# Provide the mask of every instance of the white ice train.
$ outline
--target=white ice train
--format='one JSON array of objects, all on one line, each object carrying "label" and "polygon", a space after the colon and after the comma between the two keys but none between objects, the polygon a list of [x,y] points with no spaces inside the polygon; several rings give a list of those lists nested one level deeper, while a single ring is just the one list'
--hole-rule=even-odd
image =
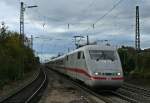
[{"label": "white ice train", "polygon": [[56,58],[51,60],[49,63],[49,67],[50,66],[54,69],[62,73],[67,75],[72,78],[77,79],[83,82],[87,85],[94,88],[106,87],[111,88],[111,87],[115,88],[115,89],[120,87],[122,84],[124,79],[123,77],[123,73],[121,64],[119,56],[117,51],[115,47],[111,46],[103,45],[86,45],[62,56]]}]

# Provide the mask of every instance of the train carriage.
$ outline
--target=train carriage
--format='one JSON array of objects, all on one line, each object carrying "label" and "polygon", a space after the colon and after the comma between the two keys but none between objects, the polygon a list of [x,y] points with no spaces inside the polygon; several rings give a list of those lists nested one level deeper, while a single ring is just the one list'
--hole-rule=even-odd
[{"label": "train carriage", "polygon": [[71,52],[64,55],[51,60],[49,63],[50,63],[53,68],[54,69],[71,77],[72,78],[77,79],[83,82],[87,85],[94,88],[105,87],[112,87],[117,88],[121,86],[123,82],[123,73],[119,56],[115,47],[106,45],[88,45],[81,47]]}]

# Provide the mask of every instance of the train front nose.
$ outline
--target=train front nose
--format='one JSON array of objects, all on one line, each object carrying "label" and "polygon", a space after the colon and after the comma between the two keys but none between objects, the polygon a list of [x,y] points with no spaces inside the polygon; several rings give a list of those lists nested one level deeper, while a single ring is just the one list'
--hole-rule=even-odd
[{"label": "train front nose", "polygon": [[117,74],[116,72],[116,74],[112,73],[104,73],[104,75],[95,75],[91,76],[91,77],[87,82],[90,87],[98,88],[97,87],[99,88],[106,87],[110,88],[108,87],[112,88],[111,87],[117,88],[120,87],[123,83],[123,81],[124,79],[122,74],[120,73]]}]

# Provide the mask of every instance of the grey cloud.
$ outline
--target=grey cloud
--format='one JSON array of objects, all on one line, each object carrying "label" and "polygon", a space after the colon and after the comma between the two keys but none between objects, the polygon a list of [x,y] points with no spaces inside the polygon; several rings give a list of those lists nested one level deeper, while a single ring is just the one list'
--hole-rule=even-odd
[{"label": "grey cloud", "polygon": [[[39,36],[42,35],[47,36],[47,37],[56,39],[58,38],[62,38],[62,44],[66,42],[64,41],[68,41],[69,42],[63,45],[70,47],[69,43],[73,45],[72,42],[72,37],[77,34],[84,35],[90,35],[91,39],[107,39],[111,40],[118,41],[116,44],[122,41],[130,41],[134,40],[135,22],[135,7],[136,5],[140,5],[140,13],[141,29],[142,35],[148,35],[149,37],[150,31],[149,27],[150,23],[147,21],[150,20],[150,15],[149,11],[150,7],[150,1],[148,0],[123,0],[121,4],[116,7],[116,9],[115,9],[99,22],[95,25],[95,29],[93,30],[91,25],[99,18],[103,16],[105,13],[109,11],[118,0],[24,0],[25,3],[29,5],[34,5],[34,4],[38,5],[38,8],[30,9],[31,10],[26,10],[27,19],[31,19],[31,21],[38,22],[40,27],[35,29],[33,25],[37,25],[35,24],[28,24],[29,27],[25,27],[28,34],[35,34]],[[50,47],[54,47],[55,51],[63,50],[64,52],[64,47],[56,40],[51,40],[49,44],[47,40],[47,42],[49,47],[44,47],[48,50],[49,50],[54,53],[50,48]],[[19,6],[20,0],[3,0],[4,3],[5,1],[8,5],[13,7],[19,9],[20,5]],[[64,29],[64,32],[47,32],[51,29]],[[142,46],[144,47],[150,43],[143,43]],[[70,23],[70,29],[66,28],[68,23]],[[36,45],[36,49],[37,49],[41,46],[40,45]],[[38,42],[42,44],[42,40]],[[126,44],[134,44],[130,42]],[[93,5],[88,5],[93,2]],[[58,47],[54,46],[55,43]],[[144,23],[143,20],[147,20]],[[42,26],[45,25],[45,27]]]}]

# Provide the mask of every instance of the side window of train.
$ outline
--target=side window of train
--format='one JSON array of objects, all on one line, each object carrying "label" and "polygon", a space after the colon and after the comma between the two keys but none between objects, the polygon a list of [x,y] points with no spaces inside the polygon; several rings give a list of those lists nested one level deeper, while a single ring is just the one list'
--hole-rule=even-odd
[{"label": "side window of train", "polygon": [[78,52],[77,55],[77,59],[80,59],[81,57],[81,52]]},{"label": "side window of train", "polygon": [[82,52],[83,56],[82,54],[82,59],[86,59],[85,58],[84,52]]},{"label": "side window of train", "polygon": [[67,58],[67,62],[68,60],[68,54],[66,58]]}]

